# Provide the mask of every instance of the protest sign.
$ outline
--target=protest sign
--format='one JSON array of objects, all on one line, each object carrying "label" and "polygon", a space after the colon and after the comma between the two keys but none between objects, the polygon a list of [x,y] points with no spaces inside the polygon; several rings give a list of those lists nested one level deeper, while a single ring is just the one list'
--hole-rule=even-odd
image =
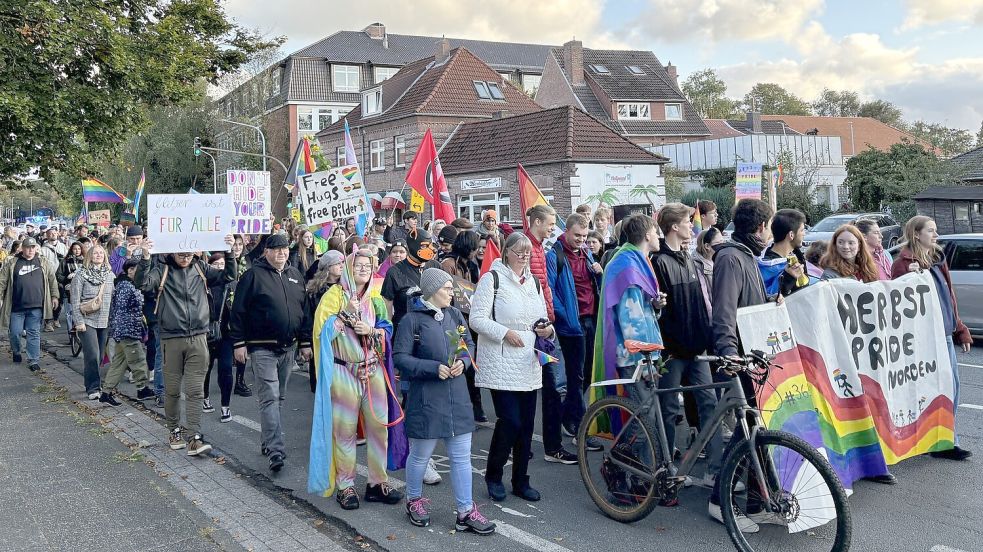
[{"label": "protest sign", "polygon": [[227,174],[227,191],[231,199],[234,210],[232,221],[231,232],[237,234],[249,234],[266,235],[272,232],[272,221],[270,217],[271,201],[270,175],[268,171],[229,170]]},{"label": "protest sign", "polygon": [[111,225],[111,211],[107,209],[105,210],[99,210],[89,211],[88,216],[88,220],[89,224],[93,224],[98,226],[107,227]]},{"label": "protest sign", "polygon": [[229,194],[149,194],[147,225],[148,236],[154,243],[153,253],[164,253],[206,251],[228,251],[229,247],[224,242],[225,236],[229,234],[234,210]]},{"label": "protest sign", "polygon": [[737,163],[736,168],[736,200],[747,199],[761,199],[761,183],[762,165],[759,163]]},{"label": "protest sign", "polygon": [[453,277],[453,305],[464,314],[470,314],[471,302],[476,286],[476,285],[466,278]]},{"label": "protest sign", "polygon": [[366,195],[363,186],[361,174],[357,166],[352,165],[306,175],[298,176],[299,194],[296,194],[302,204],[304,217],[307,224],[314,225],[351,218],[367,212]]},{"label": "protest sign", "polygon": [[780,308],[772,303],[738,310],[738,325],[744,350],[757,349],[776,356],[776,363],[784,368],[772,370],[767,384],[758,391],[758,405],[769,428],[793,432],[823,451],[846,488],[862,477],[887,474],[887,466],[926,452],[950,449],[953,445],[953,380],[937,289],[928,273],[907,275],[897,280],[866,284],[848,279],[836,279],[810,286],[791,295]]}]

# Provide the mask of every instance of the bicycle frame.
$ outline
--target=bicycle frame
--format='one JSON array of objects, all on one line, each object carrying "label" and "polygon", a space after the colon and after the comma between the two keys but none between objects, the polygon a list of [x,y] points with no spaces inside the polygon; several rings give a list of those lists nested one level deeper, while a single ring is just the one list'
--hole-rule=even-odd
[{"label": "bicycle frame", "polygon": [[[710,423],[704,423],[694,442],[684,454],[681,462],[677,467],[676,476],[681,478],[689,474],[697,461],[699,451],[703,450],[709,441],[722,424],[727,412],[734,411],[748,441],[753,444],[760,428],[764,427],[760,413],[748,404],[741,382],[736,376],[725,382],[661,389],[657,388],[657,378],[650,373],[653,367],[650,354],[646,354],[643,361],[649,366],[641,370],[639,380],[633,384],[641,387],[648,396],[633,417],[644,417],[653,409],[656,423],[656,431],[665,465],[671,463],[672,454],[667,440],[661,407],[660,395],[707,389],[724,389],[724,394],[713,411]],[[760,484],[762,497],[766,504],[770,502],[764,471],[757,454],[751,454],[751,463]],[[619,467],[636,475],[652,483],[656,482],[658,473],[662,471],[662,466],[657,466],[655,474],[649,474],[612,457],[611,461]],[[747,422],[748,413],[756,419],[754,426],[749,428]],[[614,442],[618,442],[630,423],[615,436]],[[770,475],[777,479],[774,467],[770,466]]]}]

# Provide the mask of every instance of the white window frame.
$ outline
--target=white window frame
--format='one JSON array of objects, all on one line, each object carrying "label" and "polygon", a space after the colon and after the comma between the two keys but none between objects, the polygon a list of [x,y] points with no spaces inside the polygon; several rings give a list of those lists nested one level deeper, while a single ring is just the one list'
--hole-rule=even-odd
[{"label": "white window frame", "polygon": [[499,216],[499,221],[505,221],[510,219],[511,215],[510,192],[478,192],[476,193],[460,195],[456,199],[459,215],[470,220],[479,220],[483,210],[490,208],[495,209]]},{"label": "white window frame", "polygon": [[522,85],[524,90],[528,93],[533,93],[537,91],[541,83],[542,75],[534,74],[522,74]]},{"label": "white window frame", "polygon": [[[315,119],[315,113],[317,109],[313,107],[297,107],[297,130],[300,132],[314,132]],[[305,115],[310,118],[309,128],[304,128],[301,122]]]},{"label": "white window frame", "polygon": [[385,147],[386,139],[381,139],[379,140],[374,140],[370,141],[370,170],[385,170]]},{"label": "white window frame", "polygon": [[[641,102],[619,102],[617,105],[618,120],[651,120],[651,106],[649,103]],[[625,114],[622,114],[622,107],[626,108]],[[645,111],[646,115],[642,115],[643,111]],[[634,111],[634,116],[632,113]]]},{"label": "white window frame", "polygon": [[[381,83],[395,75],[399,71],[399,67],[385,67],[376,66],[374,69],[374,83],[377,84]],[[379,78],[383,76],[384,74],[384,78]]]},{"label": "white window frame", "polygon": [[[360,87],[360,66],[356,65],[344,65],[332,64],[332,88],[334,92],[358,92]],[[350,84],[354,76],[354,85]],[[341,82],[342,76],[344,79],[344,83]]]},{"label": "white window frame", "polygon": [[377,88],[364,92],[362,96],[362,111],[363,115],[368,116],[377,115],[382,113],[382,87],[377,87]]},{"label": "white window frame", "polygon": [[[473,85],[479,100],[488,100],[492,99],[490,91],[486,82],[482,81],[473,81]],[[482,96],[482,92],[484,92],[484,96]]]},{"label": "white window frame", "polygon": [[[665,116],[665,120],[671,120],[676,121],[683,120],[683,111],[681,103],[668,103],[664,104]],[[676,108],[678,111],[678,116],[669,117],[669,110],[671,106]]]},{"label": "white window frame", "polygon": [[406,166],[406,159],[405,136],[401,135],[398,135],[393,137],[394,151],[394,167],[401,168]]},{"label": "white window frame", "polygon": [[345,166],[347,161],[345,147],[343,146],[337,146],[336,149],[336,167],[340,167]]}]

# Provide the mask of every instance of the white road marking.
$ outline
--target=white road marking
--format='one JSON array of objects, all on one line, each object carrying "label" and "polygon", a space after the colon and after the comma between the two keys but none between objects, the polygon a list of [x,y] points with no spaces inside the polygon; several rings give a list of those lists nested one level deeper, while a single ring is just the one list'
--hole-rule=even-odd
[{"label": "white road marking", "polygon": [[962,550],[950,547],[943,545],[934,545],[930,550],[930,552],[966,552]]},{"label": "white road marking", "polygon": [[[572,551],[551,541],[545,539],[498,520],[493,520],[496,524],[498,533],[525,546],[541,552],[572,552]],[[258,432],[262,429],[260,424],[248,418],[235,414],[231,420]],[[406,486],[405,482],[394,477],[390,476],[389,483],[400,490]],[[359,475],[368,478],[368,468],[361,464],[356,464],[356,470]],[[533,517],[520,512],[499,506],[503,512],[522,517]],[[478,470],[472,465],[472,472],[483,477],[483,471]],[[944,550],[936,551],[931,552],[952,552]]]},{"label": "white road marking", "polygon": [[983,365],[972,364],[966,363],[961,363],[961,362],[957,365],[962,366],[975,368],[979,368],[983,369]]},{"label": "white road marking", "polygon": [[537,516],[525,514],[516,510],[503,506],[499,504],[494,504],[494,506],[500,509],[504,513],[519,517],[526,518],[534,518]]},{"label": "white road marking", "polygon": [[971,404],[969,404],[964,403],[959,405],[960,408],[966,408],[976,410],[983,410],[983,406],[979,405]]}]

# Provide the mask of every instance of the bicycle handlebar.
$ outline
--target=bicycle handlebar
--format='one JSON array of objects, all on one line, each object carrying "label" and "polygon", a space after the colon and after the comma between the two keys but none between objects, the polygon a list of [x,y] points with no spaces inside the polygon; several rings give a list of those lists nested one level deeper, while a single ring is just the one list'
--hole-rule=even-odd
[{"label": "bicycle handlebar", "polygon": [[750,353],[742,356],[732,356],[700,355],[696,356],[694,360],[708,362],[712,364],[720,364],[719,369],[724,369],[730,367],[739,367],[746,368],[753,364],[757,364],[766,367],[772,365],[771,361],[774,359],[774,355],[770,355],[758,350],[752,350]]}]

